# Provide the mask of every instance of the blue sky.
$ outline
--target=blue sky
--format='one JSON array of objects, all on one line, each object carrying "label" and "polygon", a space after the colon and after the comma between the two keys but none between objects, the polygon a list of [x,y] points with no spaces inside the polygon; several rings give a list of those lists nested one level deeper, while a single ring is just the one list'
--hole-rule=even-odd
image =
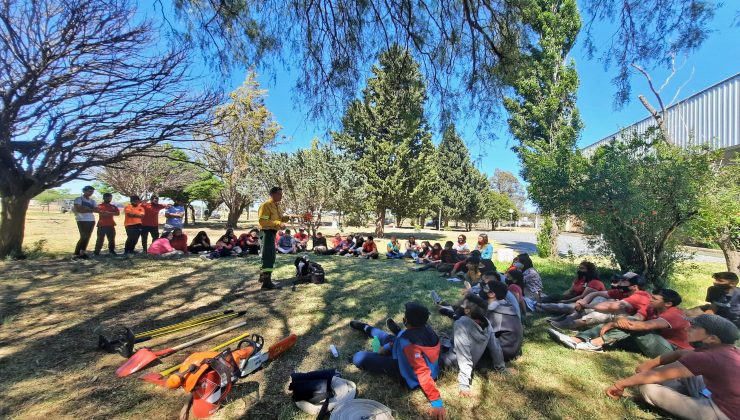
[{"label": "blue sky", "polygon": [[[639,73],[633,76],[632,100],[620,110],[614,110],[612,106],[615,90],[611,80],[616,72],[612,69],[606,69],[597,59],[586,59],[583,43],[579,42],[572,52],[580,78],[580,87],[578,93],[578,105],[585,127],[578,145],[584,146],[590,144],[648,116],[647,112],[637,100],[637,94],[644,94],[651,99],[647,84]],[[733,26],[735,9],[725,4],[718,12],[712,24],[713,32],[698,51],[688,57],[678,57],[677,63],[682,66],[664,92],[663,97],[666,102],[673,98],[678,88],[683,86],[677,99],[682,99],[740,72],[740,26]],[[258,77],[263,87],[269,91],[266,103],[278,122],[283,128],[281,134],[289,139],[277,148],[282,151],[291,151],[309,146],[314,137],[327,139],[325,123],[317,123],[307,118],[306,111],[292,91],[295,81],[295,74],[283,69],[275,74],[262,74]],[[456,125],[471,148],[471,153],[474,157],[482,152],[481,170],[490,175],[497,168],[509,171],[519,176],[519,163],[517,157],[511,150],[513,141],[503,120],[497,127],[497,139],[486,143],[484,150],[479,150],[474,131],[476,121],[458,121]],[[231,91],[243,82],[246,70],[235,70],[224,88]],[[659,85],[670,72],[666,69],[652,71],[653,78]],[[603,40],[610,36],[610,28],[605,27],[595,31],[595,38]],[[64,186],[75,190],[79,189],[86,182],[74,181]],[[202,66],[198,72],[207,74],[208,70]],[[440,138],[435,132],[435,141]]]}]

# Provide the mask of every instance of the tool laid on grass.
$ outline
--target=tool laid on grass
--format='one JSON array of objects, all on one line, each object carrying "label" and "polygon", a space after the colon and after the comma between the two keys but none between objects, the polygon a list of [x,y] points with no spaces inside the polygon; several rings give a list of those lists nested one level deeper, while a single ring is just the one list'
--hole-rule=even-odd
[{"label": "tool laid on grass", "polygon": [[265,342],[262,336],[255,335],[251,338],[240,341],[236,350],[232,351],[228,348],[220,352],[205,352],[193,353],[180,365],[179,369],[168,377],[165,383],[166,387],[172,389],[182,388],[191,394],[190,398],[182,412],[188,413],[191,407],[196,418],[208,417],[216,412],[236,381],[254,372],[295,345],[297,337],[294,333],[268,348],[268,352],[261,352]]},{"label": "tool laid on grass", "polygon": [[[167,377],[176,371],[181,367],[181,364],[173,365],[158,373],[152,372],[141,375],[139,379],[152,383],[159,386],[165,386]],[[245,333],[218,345],[207,351],[212,352],[217,352],[227,347],[232,344],[239,342],[250,337],[251,333]]]},{"label": "tool laid on grass", "polygon": [[134,334],[131,329],[124,326],[116,326],[113,333],[108,337],[99,334],[98,348],[111,353],[116,352],[127,358],[132,356],[135,344],[147,341],[154,338],[200,326],[222,321],[245,315],[246,311],[235,312],[232,310],[227,310],[220,313],[199,317],[140,333]]},{"label": "tool laid on grass", "polygon": [[178,345],[153,352],[150,348],[141,348],[134,354],[120,367],[116,371],[116,375],[120,377],[124,377],[137,372],[156,362],[161,362],[160,357],[166,357],[188,347],[192,346],[211,339],[215,337],[246,325],[248,321],[244,321],[239,323]]}]

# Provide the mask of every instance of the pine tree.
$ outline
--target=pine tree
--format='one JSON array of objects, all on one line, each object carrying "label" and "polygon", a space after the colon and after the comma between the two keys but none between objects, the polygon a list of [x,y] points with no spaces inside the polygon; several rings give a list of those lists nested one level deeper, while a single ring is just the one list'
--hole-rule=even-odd
[{"label": "pine tree", "polygon": [[398,212],[397,216],[413,216],[412,209],[421,205],[430,187],[425,186],[427,181],[422,182],[424,168],[428,168],[429,156],[434,153],[430,134],[424,114],[426,91],[418,65],[406,50],[397,45],[380,54],[379,64],[372,67],[373,76],[369,78],[361,99],[350,102],[342,121],[343,131],[331,133],[335,144],[361,167],[367,176],[368,196],[376,215],[375,235],[382,238],[387,208]]},{"label": "pine tree", "polygon": [[438,147],[438,170],[441,178],[445,182],[440,182],[438,194],[442,205],[442,218],[446,227],[451,218],[457,218],[460,214],[460,207],[465,197],[466,191],[466,184],[469,180],[468,172],[472,166],[469,151],[463,140],[457,133],[454,124],[449,124],[444,132],[441,143]]}]

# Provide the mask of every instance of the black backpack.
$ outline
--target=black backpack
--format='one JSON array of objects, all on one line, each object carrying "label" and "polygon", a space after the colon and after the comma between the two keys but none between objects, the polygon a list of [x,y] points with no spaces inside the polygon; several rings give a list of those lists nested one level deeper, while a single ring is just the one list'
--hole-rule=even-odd
[{"label": "black backpack", "polygon": [[315,262],[309,261],[307,257],[299,257],[295,259],[294,264],[296,268],[296,283],[310,282],[316,284],[323,284],[325,281],[325,272],[322,266]]}]

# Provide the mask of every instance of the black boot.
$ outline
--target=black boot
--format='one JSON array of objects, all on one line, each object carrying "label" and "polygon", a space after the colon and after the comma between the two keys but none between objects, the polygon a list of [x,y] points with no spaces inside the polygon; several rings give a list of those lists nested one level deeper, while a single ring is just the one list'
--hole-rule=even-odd
[{"label": "black boot", "polygon": [[259,280],[262,284],[261,289],[264,290],[272,290],[278,288],[272,281],[271,278],[271,272],[261,272]]}]

